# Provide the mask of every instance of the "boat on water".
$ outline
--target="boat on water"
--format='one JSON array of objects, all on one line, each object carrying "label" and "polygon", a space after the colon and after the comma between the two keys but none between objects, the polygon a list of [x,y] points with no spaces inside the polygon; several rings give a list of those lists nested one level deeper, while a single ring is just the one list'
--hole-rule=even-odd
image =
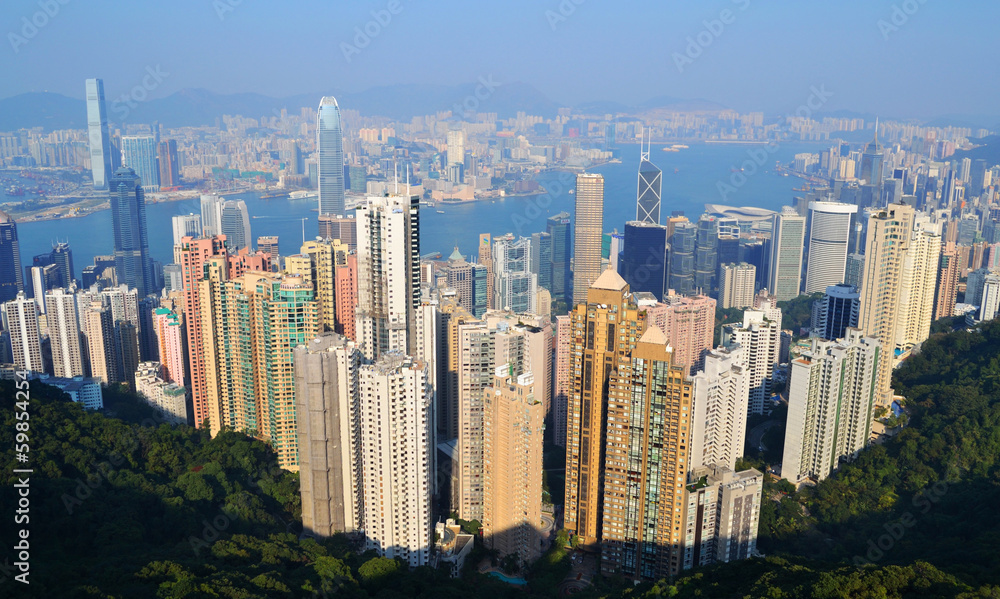
[{"label": "boat on water", "polygon": [[435,211],[439,214],[443,214],[446,213],[442,210],[437,210]]},{"label": "boat on water", "polygon": [[571,194],[575,194],[575,189],[571,189],[567,191],[569,192],[567,193]]}]

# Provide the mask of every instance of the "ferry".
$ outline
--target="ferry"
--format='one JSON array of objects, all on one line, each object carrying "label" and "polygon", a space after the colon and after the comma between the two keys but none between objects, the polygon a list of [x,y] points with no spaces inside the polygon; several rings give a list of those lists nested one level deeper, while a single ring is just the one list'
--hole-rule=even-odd
[{"label": "ferry", "polygon": [[442,214],[446,213],[444,211],[439,209],[440,210],[436,210],[436,211],[438,214]]},{"label": "ferry", "polygon": [[567,193],[571,194],[575,194],[575,189],[571,189],[567,191],[569,192]]}]

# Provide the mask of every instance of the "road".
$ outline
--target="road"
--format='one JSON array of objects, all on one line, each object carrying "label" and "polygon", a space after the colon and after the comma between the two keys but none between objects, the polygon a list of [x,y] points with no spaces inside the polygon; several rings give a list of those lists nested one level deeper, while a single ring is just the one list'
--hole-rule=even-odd
[{"label": "road", "polygon": [[762,440],[765,433],[770,429],[781,424],[779,420],[769,420],[756,426],[748,434],[750,448],[756,447],[762,451],[766,451],[767,449]]}]

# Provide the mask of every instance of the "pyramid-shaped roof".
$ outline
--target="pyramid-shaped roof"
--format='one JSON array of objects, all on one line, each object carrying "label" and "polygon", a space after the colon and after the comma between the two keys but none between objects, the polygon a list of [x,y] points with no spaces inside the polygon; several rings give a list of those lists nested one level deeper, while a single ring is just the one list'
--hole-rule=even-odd
[{"label": "pyramid-shaped roof", "polygon": [[590,288],[616,291],[620,291],[627,286],[627,282],[612,268],[607,268],[594,282]]}]

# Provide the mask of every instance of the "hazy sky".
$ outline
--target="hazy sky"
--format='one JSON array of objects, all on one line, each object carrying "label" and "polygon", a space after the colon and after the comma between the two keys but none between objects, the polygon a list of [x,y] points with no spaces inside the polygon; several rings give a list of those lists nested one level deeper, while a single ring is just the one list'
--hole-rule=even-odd
[{"label": "hazy sky", "polygon": [[[848,0],[833,2],[778,0],[739,0],[619,2],[604,0],[508,0],[486,3],[452,0],[319,1],[315,0],[189,0],[113,2],[106,0],[2,0],[0,22],[7,43],[0,50],[0,97],[44,89],[82,98],[85,77],[103,77],[109,98],[141,84],[147,69],[159,66],[162,79],[148,95],[159,98],[184,88],[201,87],[220,93],[255,92],[277,97],[334,90],[358,91],[390,83],[466,83],[490,75],[498,82],[524,81],[559,103],[611,100],[632,104],[657,96],[709,99],[742,110],[789,113],[808,100],[813,86],[832,95],[822,110],[846,109],[907,117],[928,117],[946,114],[999,114],[1000,78],[996,74],[1000,37],[996,33],[1000,4],[994,0],[947,2],[943,0]],[[355,45],[356,27],[377,34]],[[373,12],[379,13],[385,25],[376,23]]]}]

